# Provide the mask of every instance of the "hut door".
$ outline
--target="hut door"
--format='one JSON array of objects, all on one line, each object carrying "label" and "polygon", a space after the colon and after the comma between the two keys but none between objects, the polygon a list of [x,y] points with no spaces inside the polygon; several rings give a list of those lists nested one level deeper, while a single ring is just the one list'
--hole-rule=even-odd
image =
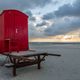
[{"label": "hut door", "polygon": [[16,14],[15,17],[15,36],[16,40],[18,47],[17,45],[18,48],[17,49],[21,51],[23,50],[27,50],[28,44],[28,33],[27,29],[28,31],[27,26],[27,18],[26,18],[22,15]]},{"label": "hut door", "polygon": [[16,14],[15,17],[15,21],[14,19],[15,23],[14,21],[15,25],[15,38],[17,46],[17,50],[21,50],[22,45],[20,44],[24,43],[20,40],[22,40],[23,31],[22,33],[23,28],[22,30],[23,27],[22,24],[22,20],[19,14]]}]

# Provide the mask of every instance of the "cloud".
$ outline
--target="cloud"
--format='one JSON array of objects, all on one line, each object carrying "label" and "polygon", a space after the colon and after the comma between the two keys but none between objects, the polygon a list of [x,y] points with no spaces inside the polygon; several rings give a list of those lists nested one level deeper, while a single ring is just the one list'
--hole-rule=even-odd
[{"label": "cloud", "polygon": [[63,35],[72,31],[74,31],[78,29],[80,29],[80,0],[76,0],[73,4],[65,4],[61,6],[56,10],[52,12],[48,13],[44,15],[43,16],[43,20],[48,20],[46,21],[52,20],[56,22],[54,23],[53,24],[53,25],[47,27],[44,31],[45,35],[49,35],[47,36],[54,35],[58,35],[62,34]]},{"label": "cloud", "polygon": [[56,11],[55,10],[54,15],[56,15],[56,17],[60,17],[69,16],[76,16],[74,17],[79,16],[80,16],[80,1],[78,0],[72,5],[68,4],[65,4]]},{"label": "cloud", "polygon": [[29,38],[35,38],[44,37],[44,32],[40,32],[35,26],[34,24],[30,23],[29,24]]},{"label": "cloud", "polygon": [[61,35],[59,34],[64,35],[65,35],[65,34],[70,32],[73,31],[80,29],[80,18],[72,18],[71,20],[67,19],[68,20],[70,20],[66,22],[66,19],[63,20],[65,21],[61,20],[59,23],[59,21],[55,22],[56,23],[46,29],[45,30],[45,35],[49,35],[47,36],[54,35]]},{"label": "cloud", "polygon": [[43,14],[43,19],[46,20],[53,19],[55,16],[53,12],[49,13],[48,13],[44,15]]},{"label": "cloud", "polygon": [[36,22],[36,17],[32,16],[31,16],[29,20],[33,22]]},{"label": "cloud", "polygon": [[26,14],[31,17],[32,15],[32,14],[31,10],[25,9],[23,11],[24,13],[28,13]]},{"label": "cloud", "polygon": [[72,5],[70,4],[65,4],[62,6],[58,8],[58,10],[48,13],[44,15],[43,14],[43,19],[47,20],[56,18],[68,16],[70,17],[74,16],[72,17],[80,17],[80,0],[76,0]]},{"label": "cloud", "polygon": [[25,8],[30,9],[37,7],[43,7],[47,4],[51,2],[51,0],[23,0],[25,1],[21,0],[0,0],[0,8],[3,9],[9,9],[13,8],[17,9],[21,9]]},{"label": "cloud", "polygon": [[36,27],[48,26],[49,24],[49,23],[45,21],[41,21],[43,22],[36,24]]}]

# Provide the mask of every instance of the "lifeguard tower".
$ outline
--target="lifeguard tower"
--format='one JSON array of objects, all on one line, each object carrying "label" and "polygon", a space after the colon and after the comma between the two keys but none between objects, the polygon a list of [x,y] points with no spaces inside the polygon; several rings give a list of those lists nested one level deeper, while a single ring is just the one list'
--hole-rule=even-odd
[{"label": "lifeguard tower", "polygon": [[[22,67],[32,65],[37,64],[38,69],[42,68],[41,67],[40,63],[45,60],[45,58],[44,60],[45,56],[51,55],[52,56],[62,56],[59,54],[54,54],[46,52],[36,51],[32,50],[32,51],[29,50],[28,39],[28,16],[21,12],[17,10],[4,10],[0,15],[0,54],[4,55],[8,57],[9,57],[10,62],[4,65],[9,68],[12,67],[13,72],[12,72],[14,77],[15,75],[16,77],[16,69]],[[17,53],[18,52],[20,53]]]}]

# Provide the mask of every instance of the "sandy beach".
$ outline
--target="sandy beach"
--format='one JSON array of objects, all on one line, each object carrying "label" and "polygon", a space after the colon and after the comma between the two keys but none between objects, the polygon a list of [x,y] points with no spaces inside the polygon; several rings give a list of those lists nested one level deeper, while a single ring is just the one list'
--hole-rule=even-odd
[{"label": "sandy beach", "polygon": [[[80,80],[80,48],[79,46],[71,45],[65,45],[67,46],[62,45],[46,46],[34,46],[30,45],[30,48],[38,50],[45,51],[52,53],[58,53],[62,55],[61,57],[56,57],[50,56],[46,57],[46,60],[41,64],[42,68],[39,70],[38,70],[36,65],[27,67],[25,67],[17,69],[17,74],[19,74],[15,77],[13,77],[11,73],[12,73],[12,69],[9,69],[3,66],[0,66],[0,80]],[[4,56],[1,56],[0,59],[2,62],[2,57],[4,61]]]}]

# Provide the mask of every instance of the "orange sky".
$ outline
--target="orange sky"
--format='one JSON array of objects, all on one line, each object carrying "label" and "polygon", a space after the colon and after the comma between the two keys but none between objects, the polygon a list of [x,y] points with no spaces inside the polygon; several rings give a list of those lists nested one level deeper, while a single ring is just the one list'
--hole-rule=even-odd
[{"label": "orange sky", "polygon": [[71,36],[73,35],[65,35],[67,36],[61,35],[57,35],[59,36],[51,36],[44,38],[36,38],[30,39],[30,42],[80,42],[80,37],[75,35]]}]

